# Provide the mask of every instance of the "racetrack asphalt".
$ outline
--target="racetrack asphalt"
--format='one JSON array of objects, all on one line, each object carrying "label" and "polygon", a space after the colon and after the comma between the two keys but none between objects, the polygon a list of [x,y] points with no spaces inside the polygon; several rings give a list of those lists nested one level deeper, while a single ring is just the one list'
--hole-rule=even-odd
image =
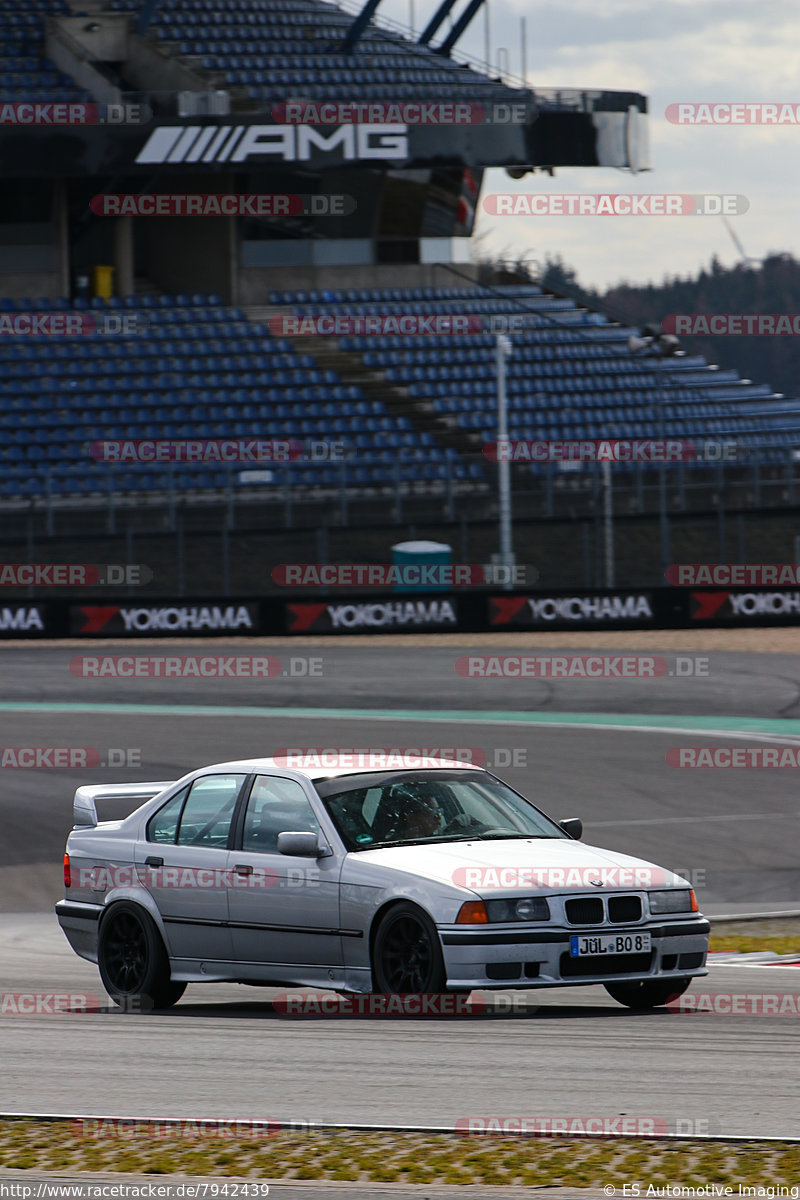
[{"label": "racetrack asphalt", "polygon": [[[86,1012],[7,1013],[0,1018],[0,1111],[156,1118],[191,1117],[451,1127],[467,1118],[652,1118],[669,1131],[686,1132],[690,1127],[711,1135],[800,1136],[800,1113],[796,1101],[800,1039],[798,1015],[761,1013],[763,1002],[747,1002],[743,1013],[714,1011],[633,1013],[615,1003],[601,987],[546,989],[526,997],[537,1008],[529,1015],[458,1017],[287,1017],[275,1012],[270,1001],[279,990],[230,985],[191,985],[175,1009],[155,1014],[124,1014],[106,999],[95,966],[76,957],[49,914],[17,915],[0,933],[3,992],[86,995]],[[714,967],[690,989],[700,995],[792,995],[795,1011],[800,1001],[799,969]]]},{"label": "racetrack asphalt", "polygon": [[[285,659],[323,658],[323,678],[197,680],[80,679],[70,672],[69,661],[98,647],[0,647],[2,747],[76,746],[137,751],[142,765],[127,768],[0,770],[0,966],[3,991],[103,993],[95,967],[72,954],[52,915],[74,789],[79,783],[171,779],[204,764],[294,747],[481,748],[499,773],[555,817],[582,816],[586,841],[630,852],[691,876],[705,912],[800,907],[795,773],[790,770],[680,770],[667,765],[665,754],[674,746],[800,745],[800,661],[793,655],[714,651],[708,657],[708,674],[607,680],[467,679],[454,666],[468,650],[450,646],[293,644],[268,651]],[[191,985],[175,1010],[141,1017],[110,1011],[12,1016],[0,1020],[0,1110],[158,1116],[202,1116],[447,1126],[466,1116],[656,1116],[670,1123],[706,1120],[709,1133],[797,1137],[798,1018],[789,1015],[630,1013],[597,987],[538,992],[533,1015],[475,1019],[281,1018],[271,1009],[269,989]],[[760,994],[800,991],[800,971],[725,967],[694,983],[691,991]],[[170,643],[102,648],[103,654],[173,654]],[[213,653],[263,653],[237,642]],[[122,815],[107,804],[100,817]]]},{"label": "racetrack asphalt", "polygon": [[[681,746],[800,746],[800,658],[794,655],[739,653],[664,655],[669,671],[699,669],[704,675],[565,680],[466,678],[455,672],[465,648],[380,646],[373,640],[360,646],[285,644],[260,650],[241,644],[173,648],[166,642],[122,647],[0,648],[0,745],[4,747],[90,747],[106,762],[109,748],[132,753],[135,765],[94,770],[0,768],[0,911],[43,909],[59,896],[62,849],[71,824],[71,796],[79,783],[173,779],[202,765],[253,755],[268,755],[280,748],[375,747],[481,750],[490,766],[556,818],[577,815],[584,819],[584,840],[654,860],[691,878],[706,912],[800,908],[800,862],[797,851],[798,790],[792,769],[682,769],[667,765],[666,752]],[[69,664],[80,655],[166,654],[280,655],[284,671],[320,669],[323,677],[255,679],[77,678]],[[125,808],[106,803],[100,819],[123,815]]]}]

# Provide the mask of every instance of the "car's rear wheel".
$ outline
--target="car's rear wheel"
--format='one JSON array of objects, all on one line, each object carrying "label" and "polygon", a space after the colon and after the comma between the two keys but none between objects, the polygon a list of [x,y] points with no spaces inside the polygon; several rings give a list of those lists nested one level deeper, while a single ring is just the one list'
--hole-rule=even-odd
[{"label": "car's rear wheel", "polygon": [[390,994],[439,993],[445,989],[446,978],[439,940],[435,926],[428,915],[411,903],[403,902],[390,909],[382,918],[376,931],[373,946],[373,983],[376,991]]},{"label": "car's rear wheel", "polygon": [[98,964],[102,981],[107,992],[116,1003],[130,1011],[138,1011],[170,1007],[178,1001],[185,990],[186,984],[171,981],[168,956],[157,927],[148,913],[133,903],[122,901],[112,907],[100,925],[98,941]]},{"label": "car's rear wheel", "polygon": [[632,982],[608,983],[604,985],[611,996],[620,1003],[634,1010],[645,1010],[664,1005],[681,996],[691,984],[691,978],[677,978],[672,980],[647,980]]}]

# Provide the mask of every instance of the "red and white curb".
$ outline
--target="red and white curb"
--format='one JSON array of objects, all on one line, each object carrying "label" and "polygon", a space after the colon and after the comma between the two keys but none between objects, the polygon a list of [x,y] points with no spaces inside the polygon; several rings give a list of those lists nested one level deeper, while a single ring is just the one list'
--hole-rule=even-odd
[{"label": "red and white curb", "polygon": [[767,966],[788,967],[800,968],[800,957],[797,953],[782,955],[772,951],[760,951],[751,953],[735,952],[724,952],[710,953],[707,957],[707,966],[746,967],[763,967]]}]

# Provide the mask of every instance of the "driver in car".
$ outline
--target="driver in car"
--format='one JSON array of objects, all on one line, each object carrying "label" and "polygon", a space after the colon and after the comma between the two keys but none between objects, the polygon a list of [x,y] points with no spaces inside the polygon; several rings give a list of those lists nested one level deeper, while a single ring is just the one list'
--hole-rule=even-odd
[{"label": "driver in car", "polygon": [[400,812],[395,826],[394,837],[405,839],[411,839],[432,836],[439,831],[442,826],[442,819],[439,807],[435,803],[426,801],[409,793],[405,793],[402,797]]}]

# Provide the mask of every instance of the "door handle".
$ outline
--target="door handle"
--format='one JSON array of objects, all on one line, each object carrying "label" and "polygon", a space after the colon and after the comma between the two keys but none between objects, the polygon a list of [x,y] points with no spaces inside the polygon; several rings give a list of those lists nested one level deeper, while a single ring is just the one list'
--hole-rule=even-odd
[{"label": "door handle", "polygon": [[252,865],[241,864],[237,864],[234,869],[237,874],[244,875],[253,875],[253,869]]},{"label": "door handle", "polygon": [[153,856],[148,856],[145,861],[145,865],[153,867],[163,867],[164,863],[163,857]]}]

